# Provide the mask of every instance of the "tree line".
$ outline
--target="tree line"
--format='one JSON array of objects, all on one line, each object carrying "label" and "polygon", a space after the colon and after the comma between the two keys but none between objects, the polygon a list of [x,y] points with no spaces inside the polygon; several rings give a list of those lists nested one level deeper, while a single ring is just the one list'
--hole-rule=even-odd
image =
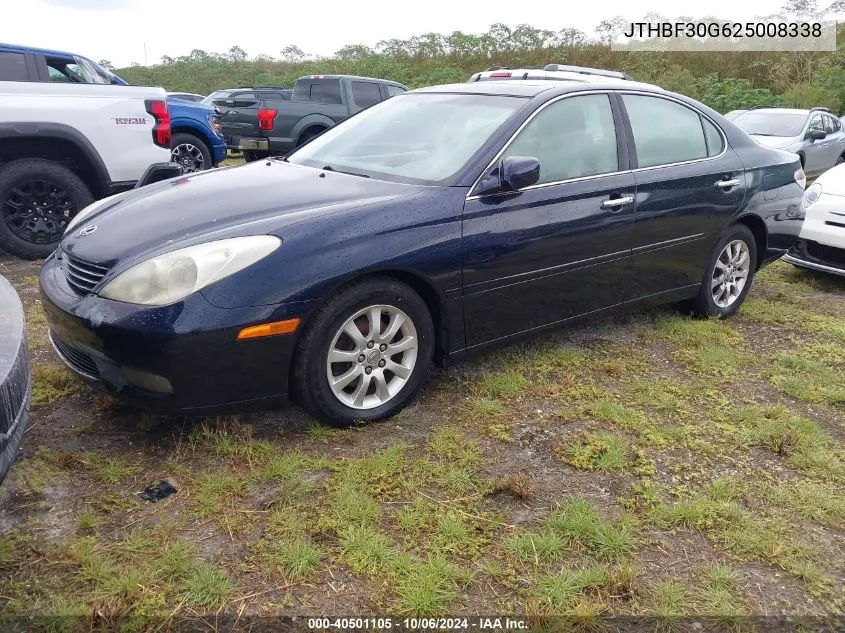
[{"label": "tree line", "polygon": [[[826,106],[837,112],[845,110],[845,23],[837,28],[837,50],[829,52],[775,52],[733,51],[710,52],[612,51],[610,45],[631,21],[619,17],[600,22],[590,34],[572,27],[553,31],[522,24],[512,27],[502,23],[493,24],[484,34],[469,34],[458,31],[448,34],[428,33],[402,40],[393,38],[378,42],[374,47],[358,44],[345,45],[330,57],[312,57],[294,44],[281,47],[278,56],[260,55],[251,59],[241,47],[235,46],[223,54],[196,49],[184,57],[163,56],[159,64],[116,69],[117,73],[132,84],[160,85],[169,90],[208,94],[216,89],[246,86],[292,86],[298,77],[310,74],[351,74],[392,79],[413,88],[429,85],[466,81],[471,74],[492,66],[531,66],[558,63],[617,70],[629,73],[633,78],[696,98],[721,112],[761,105],[782,105],[796,107]],[[788,0],[777,16],[803,20],[833,19],[845,12],[845,0],[822,6],[815,0]],[[704,21],[717,18],[670,18],[650,12],[640,21]]]}]

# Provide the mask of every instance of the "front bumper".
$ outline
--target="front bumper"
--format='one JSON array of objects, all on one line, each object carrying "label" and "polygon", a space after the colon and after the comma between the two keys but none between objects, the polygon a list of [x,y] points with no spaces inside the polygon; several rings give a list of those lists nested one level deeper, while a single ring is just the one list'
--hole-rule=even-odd
[{"label": "front bumper", "polygon": [[783,257],[783,261],[790,263],[797,266],[845,277],[845,249],[840,249],[815,242],[811,240],[801,239],[798,244]]},{"label": "front bumper", "polygon": [[[244,308],[219,308],[209,303],[201,293],[195,293],[179,303],[160,307],[142,306],[107,300],[91,294],[82,297],[69,286],[55,254],[45,262],[40,275],[42,299],[49,323],[51,341],[64,362],[85,379],[133,405],[156,411],[186,411],[204,413],[220,410],[261,408],[282,403],[286,400],[289,367],[296,341],[296,334],[240,341],[236,337],[242,327],[299,316],[307,305],[300,303]],[[155,390],[148,388],[154,382]]]},{"label": "front bumper", "polygon": [[228,149],[226,143],[222,137],[215,135],[212,140],[211,147],[213,166],[218,166],[221,162],[227,158]]}]

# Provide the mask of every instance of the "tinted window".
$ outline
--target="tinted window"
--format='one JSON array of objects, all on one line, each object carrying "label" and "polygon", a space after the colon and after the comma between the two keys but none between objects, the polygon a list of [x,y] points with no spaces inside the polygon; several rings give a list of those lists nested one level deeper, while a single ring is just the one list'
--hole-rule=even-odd
[{"label": "tinted window", "polygon": [[636,95],[623,95],[623,99],[631,124],[639,167],[647,167],[681,162],[703,158],[708,155],[701,118],[697,112],[675,102],[659,98]]},{"label": "tinted window", "polygon": [[391,97],[402,93],[406,90],[398,86],[390,85],[386,85],[388,97]]},{"label": "tinted window", "polygon": [[612,172],[618,170],[617,143],[612,112],[608,96],[600,94],[562,99],[546,107],[523,129],[507,149],[504,156],[533,156],[540,161],[540,184]]},{"label": "tinted window", "polygon": [[708,156],[715,156],[721,153],[724,146],[723,138],[717,128],[708,120],[701,116],[701,118],[707,144],[707,152]]},{"label": "tinted window", "polygon": [[364,108],[373,105],[381,100],[379,85],[371,82],[355,81],[351,81],[353,99],[357,106]]},{"label": "tinted window", "polygon": [[28,74],[25,62],[25,58],[23,54],[6,52],[0,52],[0,80],[7,81],[28,81]]},{"label": "tinted window", "polygon": [[293,94],[293,99],[297,101],[313,101],[318,103],[333,104],[341,104],[342,102],[340,83],[339,79],[323,79],[321,80],[301,80],[296,83]]},{"label": "tinted window", "polygon": [[231,91],[225,90],[220,90],[212,93],[203,99],[201,103],[208,104],[212,104],[219,105],[218,102],[224,103],[229,94],[231,94]]}]

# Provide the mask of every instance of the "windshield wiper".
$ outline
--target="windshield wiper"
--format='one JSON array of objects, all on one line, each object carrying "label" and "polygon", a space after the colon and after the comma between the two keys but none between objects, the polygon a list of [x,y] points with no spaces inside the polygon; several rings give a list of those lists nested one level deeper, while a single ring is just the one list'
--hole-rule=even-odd
[{"label": "windshield wiper", "polygon": [[370,176],[366,174],[358,173],[349,171],[345,171],[336,169],[330,165],[326,164],[321,169],[325,171],[328,171],[350,175],[366,178],[370,178]]}]

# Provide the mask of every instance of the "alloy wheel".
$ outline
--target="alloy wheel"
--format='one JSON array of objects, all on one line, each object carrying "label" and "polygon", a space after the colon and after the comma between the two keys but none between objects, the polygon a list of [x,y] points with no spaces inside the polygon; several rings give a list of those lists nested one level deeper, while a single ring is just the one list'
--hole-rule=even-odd
[{"label": "alloy wheel", "polygon": [[751,264],[749,250],[747,244],[741,240],[733,240],[725,246],[716,261],[711,282],[711,290],[714,304],[721,308],[726,308],[732,305],[742,293],[747,281]]},{"label": "alloy wheel", "polygon": [[67,225],[74,214],[78,210],[65,189],[56,183],[41,179],[32,179],[12,188],[3,203],[2,210],[5,221],[12,233],[22,240],[35,244],[48,244],[58,241],[63,234]]},{"label": "alloy wheel", "polygon": [[191,173],[204,170],[204,159],[201,149],[190,143],[183,143],[176,146],[172,149],[172,161],[181,165],[183,173]]},{"label": "alloy wheel", "polygon": [[419,341],[416,328],[412,320],[404,311],[390,305],[373,305],[360,310],[344,322],[335,334],[330,344],[326,361],[327,380],[334,396],[343,404],[353,409],[370,410],[389,402],[399,393],[413,373],[417,361]]}]

